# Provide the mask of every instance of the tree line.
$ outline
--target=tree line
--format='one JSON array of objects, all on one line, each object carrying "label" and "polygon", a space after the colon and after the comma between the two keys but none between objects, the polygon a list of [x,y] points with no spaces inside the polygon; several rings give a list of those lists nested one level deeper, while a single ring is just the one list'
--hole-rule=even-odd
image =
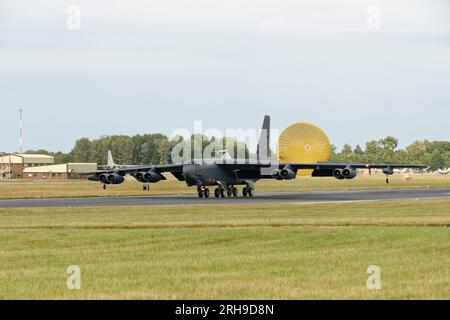
[{"label": "tree line", "polygon": [[[189,151],[190,159],[195,156],[200,157],[208,146],[214,146],[213,150],[225,150],[232,155],[242,155],[246,158],[252,157],[246,145],[231,138],[222,138],[218,139],[200,134],[192,135],[189,140],[185,140],[180,136],[170,139],[165,135],[157,133],[158,134],[149,134],[129,136],[123,135],[104,136],[97,139],[91,140],[87,138],[81,138],[76,141],[74,147],[69,153],[55,152],[50,152],[46,150],[29,150],[24,153],[31,154],[44,154],[54,156],[55,163],[82,163],[89,162],[101,164],[107,164],[107,153],[110,149],[117,164],[168,164],[172,163],[172,150],[176,146],[182,145],[182,150]],[[180,156],[183,156],[183,152],[180,152]],[[211,156],[215,156],[214,151]]]},{"label": "tree line", "polygon": [[[103,164],[107,163],[107,151],[111,149],[116,163],[125,164],[168,164],[172,162],[171,155],[173,148],[181,142],[186,144],[191,150],[191,155],[204,151],[208,145],[216,144],[215,150],[226,149],[228,153],[236,157],[244,155],[248,158],[253,159],[257,157],[250,152],[245,144],[229,138],[218,139],[201,135],[191,136],[191,139],[185,141],[180,137],[171,140],[165,135],[157,133],[131,136],[121,135],[105,136],[92,140],[85,138],[78,139],[70,153],[56,152],[50,152],[46,150],[29,150],[25,153],[34,153],[52,155],[55,159],[55,163],[88,162]],[[450,141],[421,141],[417,140],[403,149],[399,148],[399,140],[391,135],[383,139],[370,141],[365,144],[364,148],[359,145],[353,147],[346,143],[340,151],[334,145],[332,149],[331,161],[348,162],[376,163],[423,164],[428,166],[433,170],[450,167]],[[199,138],[200,144],[192,142]]]},{"label": "tree line", "polygon": [[391,135],[383,139],[370,141],[365,144],[364,151],[358,144],[354,149],[350,144],[345,144],[339,153],[333,146],[332,157],[333,161],[372,163],[385,163],[408,164],[422,164],[428,166],[433,170],[450,167],[450,141],[439,141],[417,140],[403,149],[398,148],[399,140]]}]

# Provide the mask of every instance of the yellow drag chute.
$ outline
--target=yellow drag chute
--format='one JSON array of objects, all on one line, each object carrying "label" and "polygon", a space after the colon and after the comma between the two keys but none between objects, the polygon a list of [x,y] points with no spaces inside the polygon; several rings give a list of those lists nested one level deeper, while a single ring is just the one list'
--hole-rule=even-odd
[{"label": "yellow drag chute", "polygon": [[[331,145],[327,136],[324,131],[317,126],[306,122],[300,122],[292,125],[283,131],[278,141],[278,161],[281,163],[315,163],[321,161],[330,161],[331,157]],[[312,174],[312,170],[298,170],[297,176],[309,176]]]}]

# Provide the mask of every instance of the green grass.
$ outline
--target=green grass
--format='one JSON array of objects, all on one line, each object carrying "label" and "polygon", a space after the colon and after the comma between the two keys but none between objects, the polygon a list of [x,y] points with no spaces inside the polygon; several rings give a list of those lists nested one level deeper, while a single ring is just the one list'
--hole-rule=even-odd
[{"label": "green grass", "polygon": [[[0,298],[48,299],[108,299],[112,298],[129,299],[301,299],[338,298],[361,299],[450,299],[450,230],[444,226],[450,224],[450,200],[421,200],[412,202],[397,201],[370,203],[283,205],[237,205],[158,207],[23,209],[0,209]],[[82,290],[68,290],[66,286],[66,267],[74,264],[80,266],[82,275]],[[381,266],[383,290],[368,290],[366,286],[368,265]]]},{"label": "green grass", "polygon": [[[75,181],[39,181],[35,182],[31,181],[22,181],[16,180],[12,182],[0,181],[0,199],[58,197],[94,197],[101,196],[165,194],[196,194],[196,188],[188,188],[185,183],[172,180],[164,181],[151,185],[152,190],[149,192],[142,191],[142,184],[131,179],[120,185],[108,186],[107,190],[102,190],[100,183],[85,181],[87,180]],[[294,191],[360,189],[408,188],[445,187],[450,188],[450,176],[438,175],[413,175],[412,180],[404,181],[404,175],[394,175],[391,179],[391,183],[386,185],[384,176],[380,174],[370,175],[359,175],[355,180],[337,180],[333,178],[322,178],[300,177],[294,180],[288,181],[262,180],[258,182],[256,186],[256,192],[287,192]]]}]

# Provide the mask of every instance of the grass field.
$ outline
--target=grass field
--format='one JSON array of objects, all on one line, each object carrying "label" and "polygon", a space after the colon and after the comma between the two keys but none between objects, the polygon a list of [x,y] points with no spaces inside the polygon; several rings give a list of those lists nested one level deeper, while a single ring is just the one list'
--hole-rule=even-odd
[{"label": "grass field", "polygon": [[[41,182],[24,181],[0,182],[0,199],[29,198],[58,197],[93,197],[100,196],[166,194],[195,194],[197,189],[186,187],[185,183],[172,180],[158,183],[152,184],[150,193],[142,191],[142,184],[132,179],[123,184],[112,186],[108,186],[108,190],[102,190],[100,183],[85,181],[65,181],[53,182],[49,181]],[[256,192],[277,192],[323,190],[362,189],[405,188],[450,187],[450,175],[414,175],[411,180],[405,181],[403,175],[394,175],[391,179],[391,183],[386,186],[384,175],[376,174],[371,176],[367,175],[360,175],[353,180],[346,180],[342,181],[331,178],[316,178],[300,177],[294,180],[286,181],[265,180],[257,183],[256,188]]]},{"label": "grass field", "polygon": [[[237,205],[158,207],[33,209],[0,209],[0,298],[51,298],[76,299],[80,298],[103,299],[117,298],[134,299],[237,299],[305,299],[309,298],[390,299],[450,299],[450,228],[450,200],[420,200],[411,202],[397,201],[361,203],[287,205]],[[368,265],[378,265],[381,269],[382,290],[369,290],[366,286]],[[78,265],[81,269],[81,290],[68,290],[66,268],[70,265]]]}]

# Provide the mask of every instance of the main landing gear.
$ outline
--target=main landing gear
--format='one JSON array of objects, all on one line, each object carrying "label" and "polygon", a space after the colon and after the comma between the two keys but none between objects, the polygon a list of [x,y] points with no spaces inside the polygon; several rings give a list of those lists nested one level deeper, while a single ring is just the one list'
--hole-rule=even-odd
[{"label": "main landing gear", "polygon": [[220,187],[216,188],[214,192],[215,197],[217,198],[222,197],[220,198],[231,197],[237,197],[238,195],[238,190],[237,188],[233,186],[229,186],[226,190],[224,188]]},{"label": "main landing gear", "polygon": [[[214,191],[214,197],[217,198],[234,197],[238,197],[238,189],[234,186],[230,186],[226,189],[225,189],[221,187],[216,188]],[[199,199],[200,198],[209,198],[210,194],[210,192],[208,188],[204,187],[198,187],[197,190]],[[244,187],[242,193],[244,197],[253,197],[254,193],[254,189],[250,186],[249,185],[245,187]]]},{"label": "main landing gear", "polygon": [[224,198],[225,196],[225,192],[223,188],[217,188],[214,190],[214,194],[215,198],[219,198],[220,197]]},{"label": "main landing gear", "polygon": [[243,188],[243,192],[242,192],[244,197],[253,197],[254,193],[254,191],[252,187],[251,186],[247,186]]},{"label": "main landing gear", "polygon": [[206,197],[204,198],[209,198],[210,194],[210,192],[208,188],[202,187],[198,187],[197,192],[198,190],[198,196],[199,198]]}]

